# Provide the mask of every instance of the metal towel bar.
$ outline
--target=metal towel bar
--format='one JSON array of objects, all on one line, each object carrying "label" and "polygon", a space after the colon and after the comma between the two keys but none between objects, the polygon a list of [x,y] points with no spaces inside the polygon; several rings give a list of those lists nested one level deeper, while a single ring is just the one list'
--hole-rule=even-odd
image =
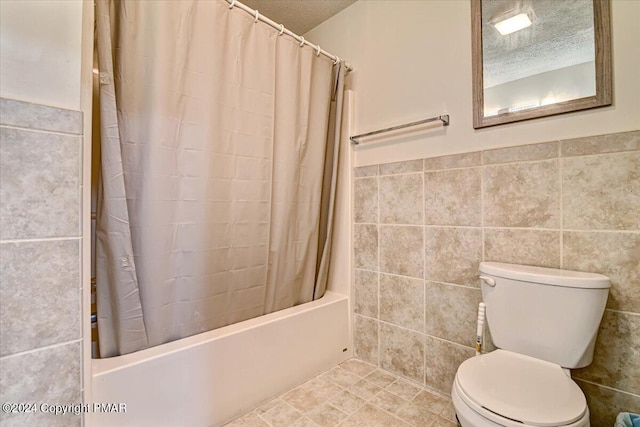
[{"label": "metal towel bar", "polygon": [[433,117],[413,122],[395,126],[383,129],[373,131],[366,133],[353,136],[350,137],[351,142],[355,145],[357,145],[361,142],[358,141],[359,138],[366,137],[388,132],[419,125],[440,120],[443,124],[443,126],[447,126],[450,124],[450,120],[449,115],[441,115]]}]

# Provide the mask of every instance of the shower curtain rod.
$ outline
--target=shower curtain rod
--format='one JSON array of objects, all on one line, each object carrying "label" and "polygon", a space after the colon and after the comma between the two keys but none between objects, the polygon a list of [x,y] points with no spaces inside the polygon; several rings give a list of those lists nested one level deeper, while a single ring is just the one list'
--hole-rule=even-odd
[{"label": "shower curtain rod", "polygon": [[[305,40],[303,36],[298,35],[285,28],[283,24],[279,24],[263,15],[259,14],[259,10],[254,10],[240,2],[236,0],[225,0],[229,5],[229,9],[236,7],[254,16],[254,22],[262,21],[263,22],[278,30],[279,30],[279,35],[285,34],[300,42],[300,47],[306,45],[315,50],[317,57],[321,54],[333,60],[335,65],[337,62],[341,60],[339,57],[321,49],[319,45],[315,45]],[[350,72],[353,70],[352,66],[345,61],[346,72]]]}]

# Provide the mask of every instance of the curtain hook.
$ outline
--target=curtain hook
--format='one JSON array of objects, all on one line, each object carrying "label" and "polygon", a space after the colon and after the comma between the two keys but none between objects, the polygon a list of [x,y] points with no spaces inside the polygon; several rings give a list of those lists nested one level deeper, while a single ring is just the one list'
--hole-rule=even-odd
[{"label": "curtain hook", "polygon": [[305,43],[305,40],[303,36],[302,37],[301,35],[300,40],[301,38],[300,47],[303,47]]},{"label": "curtain hook", "polygon": [[334,61],[333,64],[334,65],[338,64],[340,62],[340,58],[337,56],[336,56]]},{"label": "curtain hook", "polygon": [[280,24],[280,27],[279,36],[283,35],[285,28],[283,24]]},{"label": "curtain hook", "polygon": [[319,57],[321,52],[321,49],[319,45],[317,45],[316,48],[316,56]]},{"label": "curtain hook", "polygon": [[229,9],[232,9],[234,7],[236,0],[231,0],[229,7],[228,5]]},{"label": "curtain hook", "polygon": [[259,19],[259,13],[257,9],[255,11],[255,16],[254,23],[257,23]]}]

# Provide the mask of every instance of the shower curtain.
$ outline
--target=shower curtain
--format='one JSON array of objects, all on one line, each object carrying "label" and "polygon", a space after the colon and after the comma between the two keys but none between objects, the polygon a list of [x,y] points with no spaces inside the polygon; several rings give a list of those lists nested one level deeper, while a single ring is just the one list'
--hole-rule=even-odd
[{"label": "shower curtain", "polygon": [[102,358],[129,353],[309,301],[324,295],[330,256],[344,72],[344,67],[287,37],[222,0],[138,1],[98,0],[96,17],[100,76],[100,100],[102,157],[96,253],[98,324]]}]

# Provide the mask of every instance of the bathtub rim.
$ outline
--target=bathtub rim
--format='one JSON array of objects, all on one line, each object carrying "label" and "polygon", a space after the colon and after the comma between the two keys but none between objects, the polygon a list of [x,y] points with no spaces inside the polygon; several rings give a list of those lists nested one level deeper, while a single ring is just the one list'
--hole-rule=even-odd
[{"label": "bathtub rim", "polygon": [[152,347],[124,355],[107,358],[91,359],[91,373],[93,378],[115,371],[139,364],[147,361],[166,356],[224,338],[231,335],[295,316],[300,313],[344,300],[349,300],[348,296],[327,290],[323,296],[319,299],[236,323]]}]

